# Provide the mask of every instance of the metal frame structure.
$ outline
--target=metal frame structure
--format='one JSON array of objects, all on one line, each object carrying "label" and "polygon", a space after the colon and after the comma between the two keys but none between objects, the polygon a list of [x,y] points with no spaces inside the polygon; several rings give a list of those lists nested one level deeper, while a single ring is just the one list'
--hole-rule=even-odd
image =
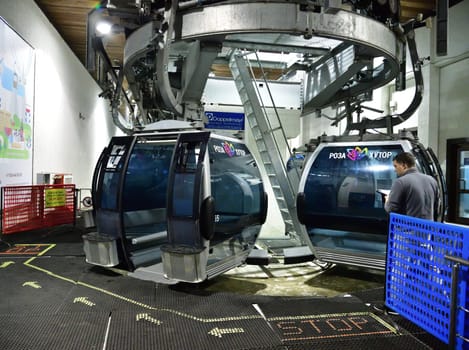
[{"label": "metal frame structure", "polygon": [[[289,1],[271,0],[267,1],[219,0],[215,1],[179,1],[148,3],[142,0],[139,12],[127,8],[107,8],[109,14],[120,18],[119,26],[127,33],[123,66],[118,73],[110,72],[115,90],[109,94],[113,110],[116,114],[122,92],[126,95],[127,102],[131,104],[132,119],[136,127],[162,119],[171,118],[190,120],[204,120],[203,107],[200,102],[204,87],[214,63],[228,64],[232,52],[237,49],[261,52],[295,53],[302,57],[295,64],[283,68],[287,71],[299,69],[305,71],[307,84],[303,98],[305,111],[320,109],[347,99],[354,99],[395,79],[399,74],[405,61],[406,36],[393,8],[383,11],[380,1],[365,7],[352,1],[346,6],[340,1]],[[106,54],[96,38],[92,36],[89,40],[91,47],[102,55]],[[99,19],[94,16],[90,22],[95,23]],[[129,89],[121,89],[124,84]]]}]

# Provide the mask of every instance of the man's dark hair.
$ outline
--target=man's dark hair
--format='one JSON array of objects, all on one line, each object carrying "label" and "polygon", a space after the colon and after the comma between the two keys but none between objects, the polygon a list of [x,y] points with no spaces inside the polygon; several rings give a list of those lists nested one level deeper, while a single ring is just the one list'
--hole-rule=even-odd
[{"label": "man's dark hair", "polygon": [[403,164],[410,168],[415,166],[416,163],[415,158],[411,153],[407,152],[403,152],[398,154],[392,160],[398,163]]}]

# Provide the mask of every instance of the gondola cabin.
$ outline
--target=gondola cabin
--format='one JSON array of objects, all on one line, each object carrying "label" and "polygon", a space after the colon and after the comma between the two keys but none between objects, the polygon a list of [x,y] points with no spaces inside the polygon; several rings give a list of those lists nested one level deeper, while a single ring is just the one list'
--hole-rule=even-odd
[{"label": "gondola cabin", "polygon": [[439,183],[442,200],[438,217],[442,220],[446,204],[444,199],[446,192],[444,180],[439,164],[431,149],[427,149],[411,137],[364,141],[345,141],[339,137],[326,137],[321,139],[313,153],[306,162],[300,183],[297,199],[297,209],[300,222],[306,226],[308,235],[314,248],[316,258],[325,262],[376,269],[384,269],[385,263],[388,227],[388,216],[384,209],[383,193],[388,193],[396,177],[392,160],[400,151],[412,152],[416,157],[418,169],[422,172],[434,176]]},{"label": "gondola cabin", "polygon": [[96,231],[83,236],[86,261],[91,264],[128,270],[133,277],[162,282],[200,282],[213,277],[243,263],[253,247],[267,214],[267,199],[260,173],[253,156],[242,140],[198,130],[177,130],[135,134],[131,136],[113,137],[101,156],[95,170],[92,193],[93,197]]}]

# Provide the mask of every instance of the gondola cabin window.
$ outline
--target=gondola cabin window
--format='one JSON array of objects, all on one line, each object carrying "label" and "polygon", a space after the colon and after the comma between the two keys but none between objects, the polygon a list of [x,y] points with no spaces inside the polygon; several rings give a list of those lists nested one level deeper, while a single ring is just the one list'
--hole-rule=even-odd
[{"label": "gondola cabin window", "polygon": [[259,170],[252,155],[249,151],[245,144],[217,138],[212,138],[209,142],[210,170],[211,176],[211,191],[215,202],[216,224],[215,231],[230,231],[240,229],[251,221],[256,221],[262,211],[262,198],[264,191],[262,182]]},{"label": "gondola cabin window", "polygon": [[309,213],[345,216],[372,217],[385,218],[386,214],[383,208],[383,199],[380,192],[389,190],[396,176],[393,167],[392,159],[399,153],[403,151],[401,145],[380,145],[356,146],[350,145],[348,146],[329,146],[322,149],[315,159],[309,171],[304,191],[307,196],[306,207]]}]

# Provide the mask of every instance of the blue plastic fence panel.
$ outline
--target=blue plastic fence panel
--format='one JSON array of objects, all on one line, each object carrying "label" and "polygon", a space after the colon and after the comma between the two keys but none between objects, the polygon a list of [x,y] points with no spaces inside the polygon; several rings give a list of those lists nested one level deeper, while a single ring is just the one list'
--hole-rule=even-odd
[{"label": "blue plastic fence panel", "polygon": [[[468,260],[469,256],[469,227],[451,224],[435,222],[392,213],[390,217],[386,272],[386,289],[385,304],[390,308],[444,342],[449,343],[450,308],[451,288],[451,276],[453,263],[444,258],[446,254]],[[458,278],[457,305],[468,310],[469,304],[468,272],[466,267],[462,267]],[[459,309],[457,314],[456,333],[469,339],[469,315],[463,309]],[[458,339],[458,349],[469,349],[469,344]]]}]

